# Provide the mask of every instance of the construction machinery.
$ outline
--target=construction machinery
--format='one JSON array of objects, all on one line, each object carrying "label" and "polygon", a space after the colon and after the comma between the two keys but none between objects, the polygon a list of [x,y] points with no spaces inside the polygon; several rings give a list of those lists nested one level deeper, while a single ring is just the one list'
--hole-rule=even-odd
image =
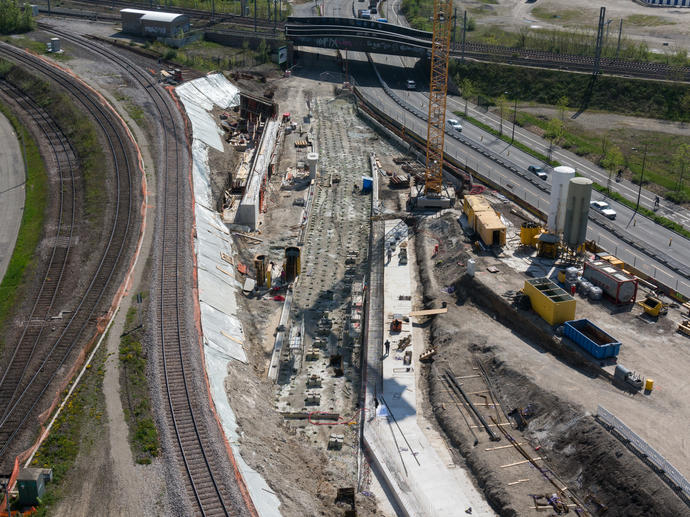
[{"label": "construction machinery", "polygon": [[417,196],[417,206],[421,208],[428,207],[437,207],[444,208],[450,206],[451,199],[443,194],[443,159],[446,124],[446,103],[452,17],[452,0],[434,0],[433,27],[430,74],[430,86],[428,106],[428,119],[426,153],[426,162],[424,196]]},{"label": "construction machinery", "polygon": [[180,84],[183,81],[181,69],[172,69],[168,70],[162,69],[159,72],[159,81],[169,84],[174,85]]},{"label": "construction machinery", "polygon": [[621,364],[617,364],[614,371],[614,379],[628,385],[636,390],[641,390],[645,379],[635,372],[630,370],[622,365]]},{"label": "construction machinery", "polygon": [[655,296],[651,295],[647,295],[644,301],[637,302],[640,307],[642,307],[645,313],[652,317],[657,317],[666,315],[668,312],[668,305],[663,302]]}]

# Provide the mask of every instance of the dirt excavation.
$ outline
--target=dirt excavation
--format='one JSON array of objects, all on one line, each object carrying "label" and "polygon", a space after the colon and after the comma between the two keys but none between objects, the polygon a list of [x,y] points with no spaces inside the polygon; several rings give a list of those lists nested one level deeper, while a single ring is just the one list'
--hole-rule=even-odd
[{"label": "dirt excavation", "polygon": [[[473,253],[470,240],[464,237],[459,221],[460,212],[451,210],[439,218],[423,220],[417,229],[416,248],[424,294],[425,309],[447,304],[448,313],[426,323],[431,346],[438,349],[433,362],[423,370],[423,382],[428,390],[431,413],[452,446],[459,450],[468,469],[474,474],[493,508],[502,516],[533,514],[535,504],[547,505],[549,497],[555,496],[572,510],[576,500],[594,515],[639,516],[647,515],[674,516],[687,514],[687,506],[655,473],[581,406],[539,387],[539,375],[526,375],[529,366],[520,357],[526,353],[547,358],[570,370],[584,384],[597,382],[596,375],[574,360],[552,358],[547,337],[536,330],[527,311],[513,307],[509,299],[491,293],[482,282],[465,274],[469,259],[476,260],[477,277],[498,261],[493,255],[480,257]],[[502,421],[501,432],[495,424],[490,427],[502,440],[493,442],[478,421],[467,420],[465,406],[450,396],[444,374],[451,371],[489,423]],[[508,435],[533,459],[532,463],[517,453]],[[434,247],[440,243],[439,251],[434,257]]]},{"label": "dirt excavation", "polygon": [[[251,345],[246,347],[249,364],[234,361],[229,364],[225,387],[240,430],[241,455],[248,465],[265,479],[271,489],[280,499],[280,514],[286,517],[343,515],[350,506],[341,500],[343,494],[352,489],[358,516],[381,515],[374,497],[358,492],[358,426],[345,423],[317,426],[308,421],[307,415],[318,410],[336,412],[344,419],[351,417],[355,421],[358,384],[357,366],[343,359],[345,374],[336,374],[328,366],[322,376],[324,397],[334,397],[330,405],[309,407],[304,401],[307,366],[318,365],[319,361],[304,360],[301,353],[279,362],[279,369],[285,374],[274,380],[268,377],[285,297],[290,296],[276,276],[274,289],[236,297],[241,310],[244,334]],[[266,255],[273,264],[282,265],[286,247],[298,244],[305,202],[309,196],[311,179],[304,175],[297,164],[304,161],[307,151],[295,144],[309,135],[318,140],[322,150],[348,141],[331,133],[347,125],[349,135],[356,131],[364,139],[380,140],[356,116],[350,100],[334,100],[334,83],[318,83],[311,77],[296,74],[275,93],[281,112],[290,112],[298,128],[285,136],[276,171],[269,180],[266,192],[269,207],[262,217],[259,231],[251,235],[236,230],[233,235],[239,261],[252,269],[256,255]],[[344,289],[344,260],[324,254],[319,258],[319,239],[339,241],[321,245],[332,252],[347,247],[346,228],[368,222],[369,215],[358,214],[370,205],[371,197],[354,193],[354,185],[367,170],[363,164],[340,168],[338,181],[333,181],[328,163],[329,157],[323,156],[322,175],[314,184],[312,223],[305,229],[302,256],[303,279],[292,290],[294,298],[290,327],[298,327],[303,316],[309,326],[323,298],[319,291],[333,289],[337,301],[330,311],[344,310],[348,289]],[[340,451],[327,446],[331,433],[343,434],[345,443]],[[320,230],[320,225],[329,225],[327,217],[348,219],[332,224],[343,232]],[[366,260],[366,232],[361,239],[349,239],[353,245],[362,239],[359,259]],[[293,369],[291,360],[306,366]],[[305,354],[313,350],[305,343]],[[360,162],[366,164],[364,149]],[[331,152],[331,159],[341,155]],[[342,205],[346,212],[336,209]]]}]

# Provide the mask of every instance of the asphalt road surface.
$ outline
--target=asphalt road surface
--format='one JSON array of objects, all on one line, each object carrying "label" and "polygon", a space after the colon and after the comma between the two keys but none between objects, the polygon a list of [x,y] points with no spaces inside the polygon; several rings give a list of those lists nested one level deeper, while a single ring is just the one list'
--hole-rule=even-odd
[{"label": "asphalt road surface", "polygon": [[23,157],[21,147],[13,128],[4,115],[0,114],[0,220],[3,224],[0,224],[0,281],[3,279],[14,248],[24,209],[25,197],[25,173]]}]

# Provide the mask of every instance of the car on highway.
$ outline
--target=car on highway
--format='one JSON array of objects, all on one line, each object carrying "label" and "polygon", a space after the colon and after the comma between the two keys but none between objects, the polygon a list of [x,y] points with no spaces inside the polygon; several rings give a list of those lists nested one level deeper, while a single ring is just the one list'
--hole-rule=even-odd
[{"label": "car on highway", "polygon": [[461,132],[463,128],[459,121],[455,119],[449,119],[448,121],[448,125],[449,125],[456,131]]},{"label": "car on highway", "polygon": [[530,172],[534,174],[543,180],[547,180],[548,177],[542,166],[536,165],[529,165],[527,169]]},{"label": "car on highway", "polygon": [[416,90],[416,82],[413,80],[407,80],[406,85],[407,90]]},{"label": "car on highway", "polygon": [[608,218],[612,220],[616,219],[616,212],[610,206],[607,202],[603,201],[591,201],[589,207],[598,212]]}]

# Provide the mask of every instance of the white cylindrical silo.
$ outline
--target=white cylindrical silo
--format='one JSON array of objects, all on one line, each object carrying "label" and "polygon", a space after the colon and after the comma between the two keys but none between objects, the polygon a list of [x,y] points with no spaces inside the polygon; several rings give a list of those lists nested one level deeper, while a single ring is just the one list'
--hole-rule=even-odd
[{"label": "white cylindrical silo", "polygon": [[566,245],[572,249],[576,249],[585,242],[587,229],[589,208],[591,197],[592,185],[592,181],[586,178],[581,177],[577,177],[570,180],[567,195],[565,222],[563,234],[563,239]]},{"label": "white cylindrical silo", "polygon": [[308,153],[306,158],[309,169],[310,174],[310,178],[314,179],[316,177],[318,160],[319,156],[317,152]]},{"label": "white cylindrical silo", "polygon": [[575,169],[567,166],[559,166],[554,168],[551,177],[551,190],[550,205],[548,213],[547,226],[549,231],[557,235],[563,232],[565,223],[566,201],[569,181],[575,177]]}]

